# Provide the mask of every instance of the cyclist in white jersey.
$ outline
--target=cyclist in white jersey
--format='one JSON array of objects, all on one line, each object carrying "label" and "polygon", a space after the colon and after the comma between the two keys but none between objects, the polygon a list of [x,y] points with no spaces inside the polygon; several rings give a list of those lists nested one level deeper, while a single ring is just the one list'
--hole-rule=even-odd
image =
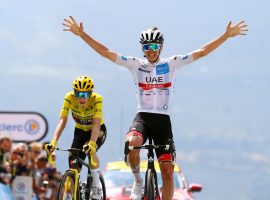
[{"label": "cyclist in white jersey", "polygon": [[[243,20],[234,25],[229,22],[224,33],[217,38],[208,43],[197,50],[185,55],[177,55],[166,58],[160,58],[160,54],[162,50],[164,39],[162,34],[156,27],[143,31],[140,38],[140,42],[146,59],[141,59],[128,56],[124,56],[110,50],[102,44],[94,39],[84,31],[82,21],[79,25],[71,15],[69,19],[64,19],[64,31],[70,31],[81,38],[93,49],[102,56],[130,70],[134,78],[137,91],[138,105],[138,111],[130,128],[126,136],[126,141],[129,141],[130,145],[139,146],[143,144],[150,135],[153,139],[155,144],[167,144],[168,139],[173,139],[170,117],[170,103],[172,98],[175,75],[175,71],[185,65],[207,55],[218,47],[229,38],[241,35],[246,35],[247,27]],[[165,151],[156,151],[161,171],[163,183],[162,190],[162,200],[172,200],[174,191],[173,180],[173,169],[174,167],[170,161],[171,160],[170,153]],[[131,199],[136,200],[141,200],[142,196],[142,188],[143,182],[140,174],[139,163],[140,163],[139,150],[132,150],[128,156],[130,166],[135,178],[133,188],[131,194]]]}]

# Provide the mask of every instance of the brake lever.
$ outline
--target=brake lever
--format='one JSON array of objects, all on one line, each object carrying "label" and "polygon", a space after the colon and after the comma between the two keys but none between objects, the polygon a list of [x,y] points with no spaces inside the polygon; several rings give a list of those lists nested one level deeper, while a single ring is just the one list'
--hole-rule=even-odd
[{"label": "brake lever", "polygon": [[174,166],[175,164],[175,148],[173,140],[170,139],[168,140],[170,148],[169,149],[171,156],[171,161]]},{"label": "brake lever", "polygon": [[129,141],[126,141],[125,144],[124,153],[125,155],[124,160],[127,165],[128,165],[127,158],[127,156],[130,151],[128,147],[129,147]]}]

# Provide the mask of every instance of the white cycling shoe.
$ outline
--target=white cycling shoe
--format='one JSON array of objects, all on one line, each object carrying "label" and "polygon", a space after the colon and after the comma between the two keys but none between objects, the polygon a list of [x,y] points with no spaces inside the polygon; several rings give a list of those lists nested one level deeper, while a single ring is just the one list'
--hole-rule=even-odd
[{"label": "white cycling shoe", "polygon": [[102,189],[98,187],[93,187],[92,189],[91,187],[90,199],[96,200],[100,200],[102,197]]},{"label": "white cycling shoe", "polygon": [[130,199],[133,200],[141,200],[142,198],[143,181],[143,180],[139,181],[134,181],[133,187],[131,192]]}]

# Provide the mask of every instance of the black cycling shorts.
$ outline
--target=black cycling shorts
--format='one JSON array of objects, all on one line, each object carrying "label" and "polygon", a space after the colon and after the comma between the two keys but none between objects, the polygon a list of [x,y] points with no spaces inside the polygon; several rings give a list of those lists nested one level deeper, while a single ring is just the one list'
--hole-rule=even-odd
[{"label": "black cycling shorts", "polygon": [[[79,129],[75,127],[74,134],[73,142],[72,143],[71,148],[75,148],[82,149],[84,144],[85,144],[90,141],[91,135],[91,129],[90,131],[86,131]],[[102,124],[100,128],[100,133],[96,142],[97,146],[97,150],[102,146],[105,141],[107,133],[105,124]],[[84,160],[86,158],[86,154],[84,152],[80,152],[79,155],[80,158]],[[70,155],[69,157],[69,165],[71,168],[71,162],[73,159]],[[83,165],[79,164],[80,167]]]},{"label": "black cycling shorts", "polygon": [[[145,143],[148,138],[148,137],[152,137],[155,145],[164,145],[168,144],[169,139],[173,140],[173,136],[171,122],[169,115],[152,113],[139,112],[135,117],[132,125],[129,129],[129,133],[132,131],[136,131],[142,134],[143,140],[143,144]],[[156,154],[158,159],[163,154],[170,154],[169,152],[164,149],[156,149]]]}]

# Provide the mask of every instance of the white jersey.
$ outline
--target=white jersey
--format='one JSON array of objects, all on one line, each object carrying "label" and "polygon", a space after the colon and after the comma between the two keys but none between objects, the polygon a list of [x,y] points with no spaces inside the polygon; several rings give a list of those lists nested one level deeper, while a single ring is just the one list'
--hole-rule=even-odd
[{"label": "white jersey", "polygon": [[166,58],[159,58],[153,65],[146,59],[141,59],[129,56],[127,57],[119,55],[118,56],[115,62],[120,65],[125,67],[129,69],[133,75],[137,91],[138,107],[138,112],[144,112],[164,114],[169,115],[170,111],[171,102],[173,94],[173,90],[175,81],[175,70],[180,68],[184,65],[191,63],[193,60],[191,53],[186,55],[178,55]]}]

